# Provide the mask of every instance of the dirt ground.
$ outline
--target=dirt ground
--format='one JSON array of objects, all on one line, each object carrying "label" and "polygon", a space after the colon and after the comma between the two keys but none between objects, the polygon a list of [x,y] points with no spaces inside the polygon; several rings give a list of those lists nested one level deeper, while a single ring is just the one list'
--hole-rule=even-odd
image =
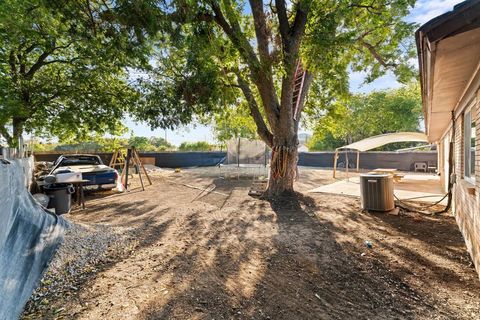
[{"label": "dirt ground", "polygon": [[[333,182],[330,170],[302,170],[297,188],[303,195],[278,202],[257,199],[247,195],[251,181],[222,179],[214,171],[207,175],[205,170],[187,170],[179,173],[167,172],[155,175],[152,186],[143,191],[137,188],[127,193],[88,197],[86,210],[75,210],[67,219],[85,226],[107,226],[127,235],[121,255],[112,250],[107,259],[102,259],[70,290],[43,308],[40,302],[30,302],[30,311],[23,318],[68,319],[480,319],[480,284],[453,217],[447,215],[429,216],[405,212],[398,215],[363,213],[358,198],[310,193],[306,190]],[[373,248],[368,248],[364,241],[369,241]]]}]

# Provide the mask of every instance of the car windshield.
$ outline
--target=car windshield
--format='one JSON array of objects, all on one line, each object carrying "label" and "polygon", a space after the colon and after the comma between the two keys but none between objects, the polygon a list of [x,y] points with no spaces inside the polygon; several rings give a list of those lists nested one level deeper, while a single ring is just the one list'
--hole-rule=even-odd
[{"label": "car windshield", "polygon": [[98,165],[102,164],[99,158],[95,156],[70,156],[62,159],[60,165],[58,166],[69,166],[88,165]]}]

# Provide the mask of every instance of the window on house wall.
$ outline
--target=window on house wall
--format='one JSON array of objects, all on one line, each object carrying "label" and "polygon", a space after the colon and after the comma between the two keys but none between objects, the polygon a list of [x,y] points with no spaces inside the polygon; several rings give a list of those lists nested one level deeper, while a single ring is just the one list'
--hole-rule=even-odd
[{"label": "window on house wall", "polygon": [[475,180],[475,162],[476,136],[475,121],[472,115],[472,108],[464,114],[464,168],[464,176],[466,180],[471,182]]}]

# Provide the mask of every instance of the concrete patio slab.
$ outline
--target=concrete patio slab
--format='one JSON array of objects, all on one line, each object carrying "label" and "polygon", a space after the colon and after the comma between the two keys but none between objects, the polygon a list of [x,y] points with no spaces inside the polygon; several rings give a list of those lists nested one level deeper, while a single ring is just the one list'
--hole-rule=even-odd
[{"label": "concrete patio slab", "polygon": [[[394,195],[401,200],[419,201],[423,202],[434,203],[440,200],[444,195],[440,183],[439,177],[435,175],[421,174],[417,174],[407,173],[401,181],[394,183]],[[327,193],[360,197],[360,180],[359,176],[341,180],[330,184],[315,188],[308,191],[314,193]],[[446,205],[446,197],[440,204]]]}]

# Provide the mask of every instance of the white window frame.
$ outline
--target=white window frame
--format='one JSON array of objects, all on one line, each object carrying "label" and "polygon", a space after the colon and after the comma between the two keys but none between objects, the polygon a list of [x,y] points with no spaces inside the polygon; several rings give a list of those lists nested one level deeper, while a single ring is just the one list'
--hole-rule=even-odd
[{"label": "white window frame", "polygon": [[[463,164],[463,168],[464,180],[472,184],[475,184],[475,172],[471,177],[471,152],[470,148],[471,138],[471,134],[472,128],[471,130],[472,116],[473,106],[469,106],[465,111],[463,115],[463,144],[464,148],[463,153],[464,159]],[[477,144],[477,136],[474,144]],[[475,154],[475,159],[479,155]],[[468,149],[466,148],[468,144]]]}]

